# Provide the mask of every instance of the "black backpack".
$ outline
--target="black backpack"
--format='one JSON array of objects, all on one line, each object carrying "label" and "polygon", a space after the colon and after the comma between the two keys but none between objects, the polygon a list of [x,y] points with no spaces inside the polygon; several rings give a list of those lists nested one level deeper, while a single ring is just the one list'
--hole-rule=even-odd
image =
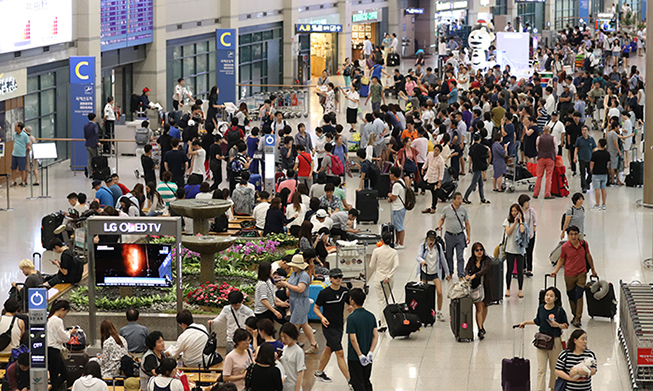
[{"label": "black backpack", "polygon": [[124,355],[120,360],[120,368],[122,373],[127,377],[140,377],[140,362],[129,355]]},{"label": "black backpack", "polygon": [[226,215],[227,214],[222,214],[214,219],[213,223],[211,225],[211,231],[216,233],[225,232],[228,230],[228,219]]},{"label": "black backpack", "polygon": [[196,327],[189,326],[187,329],[191,329],[198,330],[202,332],[208,336],[208,338],[203,349],[202,366],[205,369],[218,364],[223,361],[222,356],[216,352],[217,344],[217,340],[216,333],[211,331],[210,327],[208,332]]},{"label": "black backpack", "polygon": [[227,133],[226,137],[229,144],[229,145],[233,145],[237,143],[240,139],[240,132],[238,129],[230,128]]},{"label": "black backpack", "polygon": [[399,198],[400,200],[404,206],[406,210],[413,210],[416,204],[416,197],[414,192],[412,188],[407,187],[403,182],[404,181],[399,181],[400,184],[404,187],[405,191],[405,195],[406,199],[402,200],[400,196]]},{"label": "black backpack", "polygon": [[137,94],[133,94],[131,95],[130,104],[130,111],[133,112],[138,112],[140,108],[140,102],[141,104],[140,98]]}]

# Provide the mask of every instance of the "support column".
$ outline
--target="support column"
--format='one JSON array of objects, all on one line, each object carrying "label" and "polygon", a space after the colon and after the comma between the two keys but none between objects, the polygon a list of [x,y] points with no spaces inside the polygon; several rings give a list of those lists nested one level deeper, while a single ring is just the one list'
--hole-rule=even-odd
[{"label": "support column", "polygon": [[338,43],[337,64],[339,65],[344,63],[344,59],[349,57],[353,62],[351,44],[351,31],[352,21],[351,2],[346,0],[338,0],[338,12],[340,15],[340,23],[343,27],[342,32],[337,35]]},{"label": "support column", "polygon": [[[422,0],[419,4],[419,7],[424,9],[424,14],[415,17],[415,39],[419,45],[414,49],[423,49],[427,53],[437,53],[437,46],[431,46],[436,44],[435,33],[435,23],[432,15],[435,15],[435,11],[434,2]],[[411,50],[406,51],[410,54],[415,53]],[[390,14],[392,15],[392,10],[390,10]]]},{"label": "support column", "polygon": [[388,0],[388,31],[391,35],[395,32],[399,41],[399,45],[398,49],[401,53],[401,40],[403,33],[402,25],[401,0]]},{"label": "support column", "polygon": [[[547,30],[553,30],[555,31],[555,0],[550,0],[545,3],[544,6],[545,7],[544,14],[545,19],[544,24],[544,29]],[[550,26],[549,28],[549,24],[550,22]]]},{"label": "support column", "polygon": [[[519,26],[515,23],[516,19],[518,15],[518,3],[515,2],[515,0],[508,0],[507,3],[507,14],[508,21],[510,21],[515,31],[518,31]],[[552,1],[554,0],[548,0],[550,1],[548,2]]]},{"label": "support column", "polygon": [[[172,96],[172,90],[168,92],[166,84],[166,73],[167,69],[166,56],[166,9],[165,2],[161,1],[155,1],[153,8],[153,43],[145,45],[146,56],[144,60],[133,64],[133,92],[140,95],[143,88],[147,87],[152,90],[149,96],[150,102],[160,103],[165,109],[169,100],[166,98]],[[172,89],[173,85],[168,87]]]},{"label": "support column", "polygon": [[[643,197],[644,204],[653,205],[653,149],[647,144],[643,151],[644,163],[644,174]],[[649,94],[653,94],[653,83],[646,83],[645,90],[646,93],[645,104],[649,109],[645,111],[645,132],[650,135],[653,134],[653,111],[649,110],[653,107],[653,95],[649,96]],[[648,76],[653,75],[653,61],[646,61],[646,75]],[[653,20],[653,7],[647,7],[647,20]],[[647,30],[647,34],[646,38],[647,42],[653,42],[653,30]]]},{"label": "support column", "polygon": [[[299,19],[298,5],[296,0],[283,0],[283,85],[291,85],[295,84],[295,77],[298,71],[297,66],[299,47],[298,37],[295,32],[295,25]],[[310,75],[307,79],[310,79]]]},{"label": "support column", "polygon": [[74,9],[76,19],[77,56],[95,56],[95,75],[96,79],[95,88],[95,99],[96,105],[95,110],[98,114],[103,108],[101,97],[102,85],[99,81],[101,78],[101,60],[100,19],[100,1],[84,1],[78,0]]}]

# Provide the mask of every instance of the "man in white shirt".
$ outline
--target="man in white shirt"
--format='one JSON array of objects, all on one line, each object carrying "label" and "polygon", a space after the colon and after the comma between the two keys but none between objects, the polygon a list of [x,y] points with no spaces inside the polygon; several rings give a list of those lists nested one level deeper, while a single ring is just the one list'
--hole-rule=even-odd
[{"label": "man in white shirt", "polygon": [[369,269],[371,274],[374,288],[376,290],[380,313],[380,325],[379,332],[383,332],[387,330],[387,326],[383,311],[387,304],[383,294],[389,296],[393,286],[393,278],[399,266],[399,259],[397,251],[389,246],[392,242],[392,233],[386,231],[382,236],[383,246],[374,249],[371,257]]},{"label": "man in white shirt", "polygon": [[562,155],[562,149],[564,145],[564,141],[565,127],[563,123],[559,119],[558,113],[554,111],[551,115],[551,120],[544,125],[547,126],[551,129],[551,134],[559,143],[558,148],[557,155]]},{"label": "man in white shirt", "polygon": [[373,50],[373,46],[368,36],[365,36],[364,44],[363,49],[364,54],[367,59],[371,54]]},{"label": "man in white shirt", "polygon": [[188,154],[188,158],[193,160],[192,161],[191,176],[198,176],[200,179],[200,183],[204,181],[205,166],[204,166],[206,155],[206,151],[201,147],[199,139],[192,142],[192,150]]},{"label": "man in white shirt", "polygon": [[[428,150],[428,144],[429,140],[427,138],[426,131],[420,128],[419,132],[419,136],[414,140],[412,142],[411,146],[417,150],[418,154],[416,158],[416,162],[418,167],[418,172],[422,173],[422,169],[426,161]],[[417,181],[414,181],[415,189],[415,193],[417,193],[418,184]],[[423,188],[422,190],[422,194],[426,194]]]},{"label": "man in white shirt", "polygon": [[205,325],[195,324],[192,313],[188,310],[183,310],[177,314],[176,319],[183,331],[179,336],[175,344],[168,348],[164,353],[169,357],[176,358],[181,356],[184,366],[189,367],[197,367],[202,363],[203,355],[203,351],[209,337]]},{"label": "man in white shirt", "polygon": [[262,230],[265,226],[265,224],[267,213],[270,207],[269,199],[270,195],[267,191],[263,190],[258,193],[259,195],[259,202],[254,208],[252,215],[255,219],[257,228]]},{"label": "man in white shirt", "polygon": [[228,300],[230,304],[225,306],[217,317],[208,321],[209,328],[214,324],[226,324],[226,352],[225,356],[235,348],[233,341],[233,334],[238,329],[245,329],[245,323],[246,319],[254,315],[254,311],[243,304],[244,297],[241,291],[233,291],[228,294]]},{"label": "man in white shirt", "polygon": [[[396,33],[393,33],[392,35],[393,37],[391,45],[392,52],[395,53],[399,53],[398,48],[399,45],[398,40]],[[641,29],[640,32],[641,34]]]},{"label": "man in white shirt", "polygon": [[103,116],[105,124],[105,137],[112,139],[114,138],[114,127],[116,118],[115,113],[115,108],[113,103],[114,101],[113,97],[109,96],[107,99],[107,103],[104,108],[103,112]]},{"label": "man in white shirt", "polygon": [[553,87],[549,86],[548,85],[545,89],[545,102],[546,100],[545,107],[547,113],[551,113],[555,111],[555,98],[553,95]]},{"label": "man in white shirt", "polygon": [[180,107],[183,107],[183,98],[188,97],[192,102],[193,100],[192,95],[184,85],[184,77],[177,79],[178,84],[174,87],[173,102],[173,106],[174,110],[180,110]]},{"label": "man in white shirt", "polygon": [[404,249],[404,237],[405,235],[404,222],[406,211],[405,205],[406,199],[406,186],[401,176],[401,169],[395,166],[390,169],[390,178],[393,183],[392,190],[388,195],[388,202],[391,203],[392,209],[392,216],[391,220],[396,232],[396,242],[395,249]]},{"label": "man in white shirt", "polygon": [[313,223],[312,234],[317,234],[319,230],[323,227],[327,227],[330,231],[333,225],[333,221],[328,215],[327,211],[323,209],[319,209],[311,218],[310,222]]}]

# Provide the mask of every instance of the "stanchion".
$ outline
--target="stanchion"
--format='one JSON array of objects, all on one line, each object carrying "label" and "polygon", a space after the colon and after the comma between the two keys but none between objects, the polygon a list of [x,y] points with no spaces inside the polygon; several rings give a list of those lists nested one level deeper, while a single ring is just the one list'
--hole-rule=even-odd
[{"label": "stanchion", "polygon": [[34,186],[33,175],[34,171],[34,167],[33,165],[34,159],[33,159],[28,155],[27,157],[28,161],[27,163],[29,171],[29,177],[30,197],[26,197],[26,199],[31,200],[40,198],[38,196],[34,196],[33,190]]},{"label": "stanchion", "polygon": [[[41,195],[37,197],[39,198],[52,198],[49,194],[49,183],[48,166],[44,166],[42,161],[40,165],[41,171],[41,180],[43,184],[43,186],[41,186]],[[45,175],[43,175],[43,171],[45,168]],[[43,193],[45,189],[45,194],[43,194]]]},{"label": "stanchion", "polygon": [[7,192],[6,199],[6,208],[0,208],[0,211],[13,211],[13,208],[10,207],[10,190],[9,188],[10,174],[8,173],[4,174],[0,174],[1,175],[5,176],[7,180],[6,185]]},{"label": "stanchion", "polygon": [[[76,154],[75,141],[73,140],[72,139],[71,143],[73,154],[73,158],[71,162],[71,169],[72,169],[74,173],[73,176],[76,176],[77,166],[75,166],[76,162]],[[90,167],[86,169],[90,171]]]}]

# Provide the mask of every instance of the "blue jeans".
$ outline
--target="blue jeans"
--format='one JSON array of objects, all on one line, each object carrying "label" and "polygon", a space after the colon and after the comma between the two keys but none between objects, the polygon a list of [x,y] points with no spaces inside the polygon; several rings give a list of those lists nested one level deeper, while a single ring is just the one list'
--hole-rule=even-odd
[{"label": "blue jeans", "polygon": [[464,262],[464,250],[466,246],[466,238],[464,232],[456,235],[453,235],[447,232],[445,233],[446,255],[447,263],[451,274],[453,275],[454,271],[453,258],[453,254],[454,250],[456,251],[457,265],[458,271],[457,273],[458,277],[465,277]]},{"label": "blue jeans", "polygon": [[378,111],[380,110],[381,102],[382,101],[377,101],[379,102],[372,102],[372,110],[374,111]]},{"label": "blue jeans", "polygon": [[482,176],[482,171],[474,171],[472,180],[464,195],[464,199],[467,200],[470,195],[475,189],[478,183],[479,193],[481,201],[485,201],[484,192],[484,187]]}]

